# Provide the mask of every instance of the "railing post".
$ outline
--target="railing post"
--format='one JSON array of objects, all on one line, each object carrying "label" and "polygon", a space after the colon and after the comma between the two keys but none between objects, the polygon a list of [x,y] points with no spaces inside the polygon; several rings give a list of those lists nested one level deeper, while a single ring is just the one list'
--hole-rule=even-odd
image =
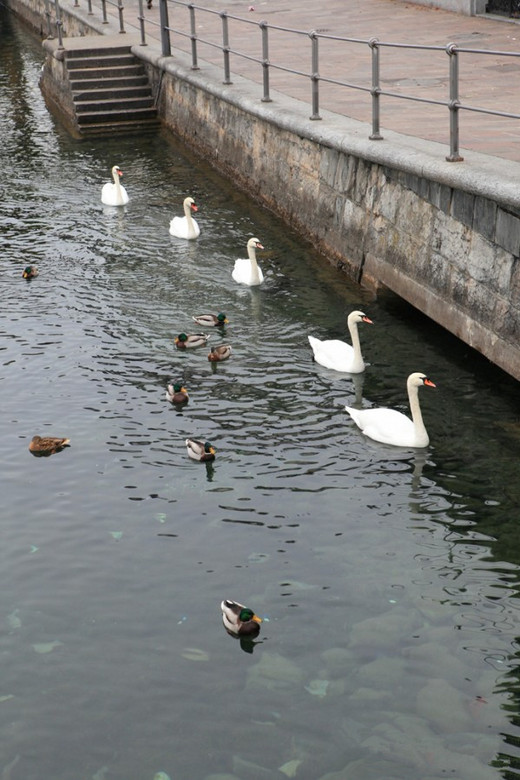
[{"label": "railing post", "polygon": [[52,33],[52,29],[50,5],[50,0],[45,0],[45,14],[47,21],[47,38],[51,41],[54,37]]},{"label": "railing post", "polygon": [[224,60],[224,84],[231,84],[230,73],[230,60],[229,31],[227,11],[224,11],[220,13],[222,21],[222,27],[223,43],[222,48]]},{"label": "railing post", "polygon": [[88,10],[87,11],[88,15],[93,15],[92,4],[92,0],[88,0],[87,6]]},{"label": "railing post", "polygon": [[123,0],[118,0],[117,7],[118,7],[119,21],[119,27],[120,25],[119,33],[125,33],[124,25],[123,10],[124,12]]},{"label": "railing post", "polygon": [[308,34],[311,39],[312,47],[311,81],[312,103],[312,114],[310,117],[311,120],[320,120],[321,116],[319,114],[319,82],[320,78],[319,73],[319,61],[318,38],[316,31],[313,31]]},{"label": "railing post", "polygon": [[141,46],[147,46],[145,32],[145,21],[143,4],[143,0],[139,0],[138,7],[139,5],[139,14],[138,18],[140,25],[141,40],[140,43]]},{"label": "railing post", "polygon": [[450,153],[446,160],[452,162],[462,161],[464,159],[459,152],[459,112],[458,65],[458,57],[457,48],[455,43],[449,43],[446,47],[446,51],[449,56],[449,73],[450,95],[449,103],[450,119]]},{"label": "railing post", "polygon": [[260,27],[262,34],[262,57],[263,79],[263,93],[262,102],[272,102],[270,96],[269,73],[269,65],[270,67],[269,58],[268,33],[268,24],[265,20],[260,22]]},{"label": "railing post", "polygon": [[191,42],[192,60],[192,64],[191,69],[195,70],[199,69],[198,65],[197,54],[197,43],[196,24],[195,7],[193,3],[189,3],[188,6],[190,13],[190,36]]},{"label": "railing post", "polygon": [[372,140],[382,140],[383,138],[380,132],[380,62],[378,40],[377,38],[371,38],[368,42],[371,49],[372,57],[372,85],[371,89],[372,103],[372,132],[368,139]]},{"label": "railing post", "polygon": [[107,13],[106,0],[101,0],[102,6],[102,23],[104,24],[108,24]]},{"label": "railing post", "polygon": [[168,11],[167,0],[159,0],[160,22],[162,54],[164,56],[171,56],[171,47],[169,26]]},{"label": "railing post", "polygon": [[55,0],[56,25],[57,29],[58,45],[58,49],[62,50],[64,49],[63,42],[62,28],[63,24],[61,17],[61,12],[59,2],[59,0]]},{"label": "railing post", "polygon": [[72,6],[76,8],[80,6],[79,1],[79,0],[74,0],[74,6]]}]

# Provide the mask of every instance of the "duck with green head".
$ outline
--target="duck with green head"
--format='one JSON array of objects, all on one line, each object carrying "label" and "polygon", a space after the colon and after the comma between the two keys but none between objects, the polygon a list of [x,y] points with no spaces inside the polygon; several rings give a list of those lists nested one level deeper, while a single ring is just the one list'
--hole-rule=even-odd
[{"label": "duck with green head", "polygon": [[203,328],[214,328],[215,326],[226,325],[230,322],[222,310],[219,314],[199,314],[191,319]]},{"label": "duck with green head", "polygon": [[263,621],[254,611],[240,603],[235,601],[225,599],[221,603],[221,607],[224,626],[229,633],[235,636],[256,636],[260,630],[260,625]]},{"label": "duck with green head", "polygon": [[204,462],[208,462],[215,459],[215,449],[211,443],[207,441],[204,442],[199,440],[191,439],[186,439],[185,442],[189,457],[197,461]]},{"label": "duck with green head", "polygon": [[35,278],[39,273],[38,266],[34,265],[27,265],[24,269],[22,275],[24,279],[28,279],[29,280]]},{"label": "duck with green head", "polygon": [[183,386],[182,382],[176,382],[173,384],[168,384],[166,392],[166,400],[170,401],[173,404],[181,404],[185,403],[189,400],[189,396],[186,387]]},{"label": "duck with green head", "polygon": [[209,336],[203,333],[187,334],[183,332],[178,335],[175,339],[175,347],[182,350],[203,346],[207,343]]}]

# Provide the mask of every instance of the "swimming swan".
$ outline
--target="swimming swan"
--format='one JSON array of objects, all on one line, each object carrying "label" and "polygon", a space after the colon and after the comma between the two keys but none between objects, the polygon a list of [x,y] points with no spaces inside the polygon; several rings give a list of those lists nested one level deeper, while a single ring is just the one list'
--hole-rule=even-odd
[{"label": "swimming swan", "polygon": [[129,197],[125,188],[120,182],[120,178],[123,174],[119,166],[116,165],[112,167],[111,173],[112,171],[113,182],[108,182],[102,187],[101,200],[104,205],[118,206],[125,205],[129,202]]},{"label": "swimming swan", "polygon": [[426,447],[429,443],[429,437],[423,422],[419,401],[418,390],[422,385],[437,387],[424,373],[412,373],[407,380],[407,388],[412,419],[411,420],[403,413],[387,408],[372,408],[359,410],[349,407],[344,407],[365,435],[377,441],[388,444],[405,447]]},{"label": "swimming swan", "polygon": [[200,234],[200,229],[197,223],[193,218],[191,212],[199,211],[192,197],[186,197],[183,202],[185,217],[174,217],[170,222],[169,231],[171,235],[181,238],[190,240],[197,238]]},{"label": "swimming swan", "polygon": [[355,373],[360,373],[364,371],[365,367],[361,351],[358,329],[358,322],[373,323],[362,311],[352,311],[348,317],[347,323],[352,342],[352,346],[340,340],[328,340],[322,341],[312,336],[307,336],[313,352],[316,362],[327,368],[342,372]]},{"label": "swimming swan", "polygon": [[232,277],[236,282],[250,286],[260,285],[264,279],[263,273],[257,264],[256,257],[256,249],[262,249],[264,248],[257,238],[250,238],[247,244],[248,258],[244,259],[236,259],[232,273]]}]

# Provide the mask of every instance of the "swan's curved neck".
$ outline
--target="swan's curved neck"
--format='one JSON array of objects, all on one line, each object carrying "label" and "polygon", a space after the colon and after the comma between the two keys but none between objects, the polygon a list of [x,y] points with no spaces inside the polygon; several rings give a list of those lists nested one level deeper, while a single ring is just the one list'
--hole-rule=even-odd
[{"label": "swan's curved neck", "polygon": [[256,250],[254,246],[249,246],[249,244],[247,248],[248,250],[248,256],[251,262],[253,269],[257,269]]},{"label": "swan's curved neck", "polygon": [[420,389],[415,385],[410,385],[408,388],[408,394],[412,419],[417,434],[427,436],[426,428],[424,424],[420,407],[418,391]]},{"label": "swan's curved neck", "polygon": [[113,173],[113,177],[116,191],[119,197],[121,194],[121,186],[119,174],[116,170]]},{"label": "swan's curved neck", "polygon": [[350,333],[354,355],[353,366],[355,370],[364,369],[364,362],[362,357],[360,341],[357,323],[353,322],[354,323],[348,323],[348,328]]},{"label": "swan's curved neck", "polygon": [[188,203],[184,205],[184,212],[189,226],[193,224],[193,222],[191,210],[190,203],[189,205]]}]

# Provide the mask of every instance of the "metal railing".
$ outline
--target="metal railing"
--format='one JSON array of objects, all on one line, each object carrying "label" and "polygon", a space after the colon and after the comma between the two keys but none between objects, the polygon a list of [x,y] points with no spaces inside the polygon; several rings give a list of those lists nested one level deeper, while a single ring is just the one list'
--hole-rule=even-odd
[{"label": "metal railing", "polygon": [[[231,56],[258,65],[263,87],[261,101],[271,102],[271,72],[290,74],[309,82],[311,111],[310,120],[320,120],[320,85],[327,84],[344,90],[368,93],[371,101],[371,140],[381,140],[381,97],[438,106],[447,109],[449,130],[449,155],[445,158],[451,162],[464,160],[459,151],[460,111],[520,120],[520,113],[505,111],[489,107],[472,105],[461,101],[459,95],[459,59],[461,55],[470,56],[520,58],[519,51],[501,51],[464,47],[451,42],[444,46],[424,45],[381,41],[376,38],[362,39],[327,34],[316,30],[308,31],[284,27],[211,9],[183,0],[159,0],[159,22],[144,16],[143,0],[139,0],[139,19],[141,34],[141,45],[146,45],[146,32],[151,38],[154,28],[159,38],[163,57],[172,56],[172,36],[188,42],[187,48],[191,58],[191,69],[199,69],[199,49],[202,45],[221,52],[224,84],[231,85]],[[432,52],[443,52],[449,57],[445,75],[448,85],[448,94],[443,100],[409,92],[384,89],[381,74],[381,52],[385,49],[398,49],[429,54],[428,63]],[[320,65],[326,65],[329,48],[333,43],[339,43],[345,50],[345,61],[348,61],[349,46],[365,46],[371,62],[371,84],[356,83],[320,74]],[[282,51],[277,51],[273,59],[272,35],[280,33],[310,41],[310,51],[302,44],[300,57],[306,57],[309,70],[282,64]],[[235,40],[242,38],[245,30],[250,37],[254,36],[259,53],[255,55],[238,48],[230,33],[230,22],[240,25],[241,34]],[[106,21],[106,3],[118,7],[120,19],[120,31],[124,33],[122,0],[102,0],[103,21]],[[213,38],[199,35],[198,29],[206,30],[206,25],[197,26],[200,17],[213,21]],[[186,13],[174,27],[169,23],[170,9],[185,9]],[[92,0],[88,0],[90,14]],[[320,46],[326,51],[320,53]]]}]

